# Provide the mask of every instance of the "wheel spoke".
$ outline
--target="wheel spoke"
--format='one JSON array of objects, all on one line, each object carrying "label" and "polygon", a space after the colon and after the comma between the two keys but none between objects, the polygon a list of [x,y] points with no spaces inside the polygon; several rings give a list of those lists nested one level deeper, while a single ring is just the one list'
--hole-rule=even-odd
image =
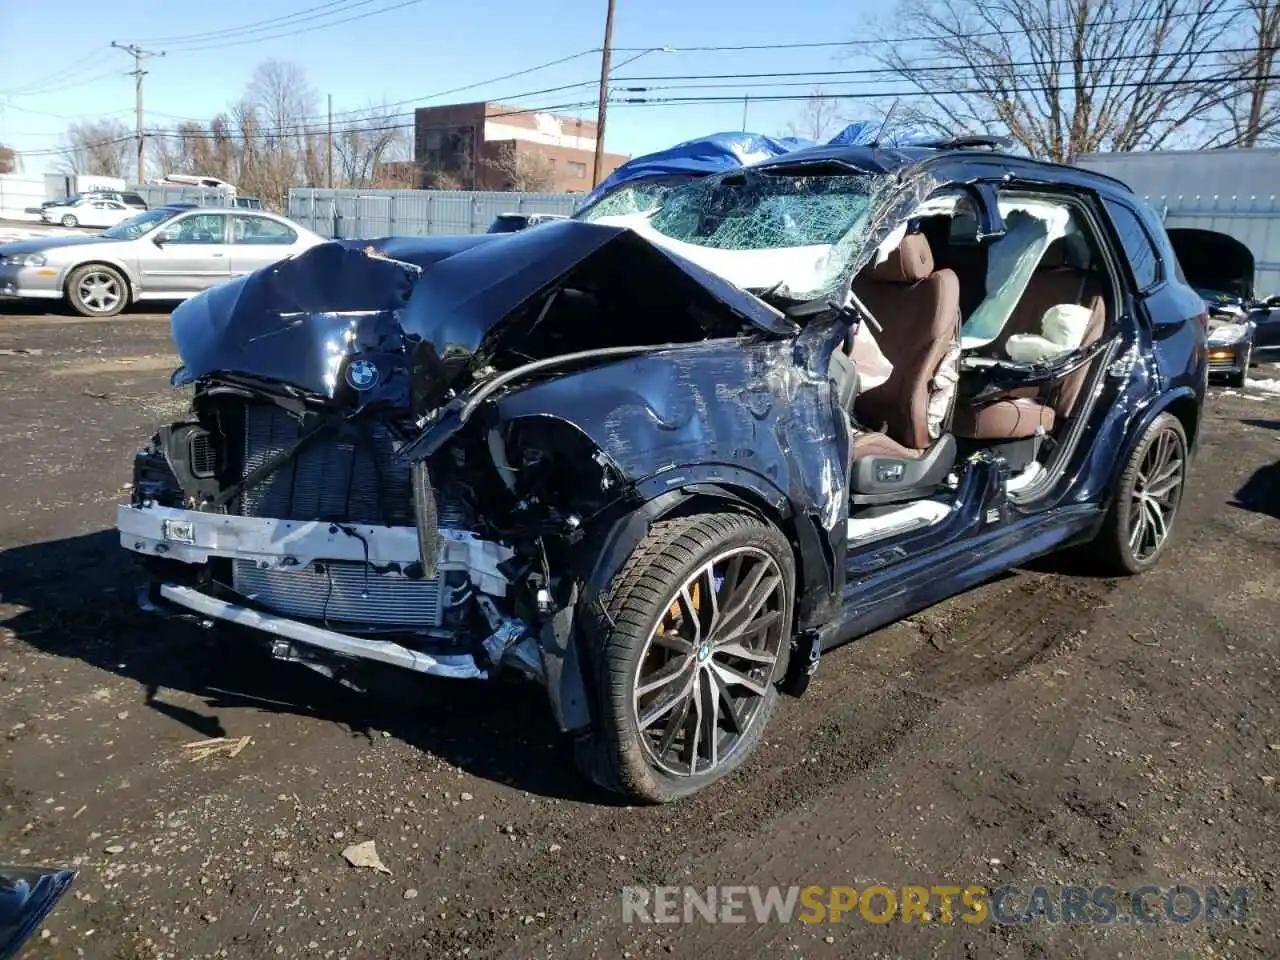
[{"label": "wheel spoke", "polygon": [[690,594],[689,583],[680,588],[679,601],[683,608],[684,620],[692,625],[694,633],[692,640],[694,646],[698,645],[702,638],[702,628],[698,611]]},{"label": "wheel spoke", "polygon": [[737,685],[742,686],[759,696],[765,696],[768,691],[764,684],[742,673],[735,669],[717,661],[710,661],[710,667],[727,686]]},{"label": "wheel spoke", "polygon": [[687,725],[692,699],[687,697],[680,700],[680,705],[671,715],[667,721],[663,734],[656,748],[656,753],[659,758],[664,758],[671,749],[680,733]]},{"label": "wheel spoke", "polygon": [[702,582],[701,604],[706,613],[705,617],[704,632],[707,637],[713,636],[719,619],[719,601],[717,595],[713,563],[708,563],[697,576]]},{"label": "wheel spoke", "polygon": [[726,608],[722,615],[721,622],[721,629],[727,622],[736,618],[742,607],[748,603],[768,571],[769,565],[762,563],[757,563],[749,572],[745,581],[740,580],[735,585],[728,598],[731,602]]},{"label": "wheel spoke", "polygon": [[781,610],[768,611],[746,624],[733,636],[720,640],[717,645],[721,646],[753,636],[772,626],[781,619]]},{"label": "wheel spoke", "polygon": [[712,769],[719,764],[719,739],[720,697],[717,685],[709,672],[700,672],[697,694],[704,707],[700,715],[703,727],[701,738],[706,740],[708,769]]},{"label": "wheel spoke", "polygon": [[694,645],[677,633],[656,633],[652,641],[655,646],[681,654],[692,655],[695,649]]},{"label": "wheel spoke", "polygon": [[638,725],[641,730],[645,730],[663,716],[668,713],[683,700],[688,699],[698,674],[695,669],[678,691],[659,702],[638,719]]},{"label": "wheel spoke", "polygon": [[[1180,487],[1182,481],[1180,475],[1175,474],[1162,482],[1151,485],[1146,492],[1151,499],[1162,501],[1166,501],[1172,493]],[[1182,461],[1175,461],[1175,466],[1180,469]]]},{"label": "wheel spoke", "polygon": [[718,695],[724,706],[724,716],[732,727],[735,734],[740,735],[746,732],[747,721],[739,705],[718,673],[709,670],[708,675],[714,684]]},{"label": "wheel spoke", "polygon": [[637,698],[641,698],[662,688],[674,682],[696,662],[692,656],[674,658],[658,670],[643,684],[637,687],[635,694]]},{"label": "wheel spoke", "polygon": [[1179,476],[1182,468],[1182,460],[1179,458],[1171,458],[1162,469],[1151,478],[1147,491],[1150,494],[1150,486],[1162,484],[1173,478]]},{"label": "wheel spoke", "polygon": [[1136,498],[1131,512],[1130,523],[1132,528],[1129,539],[1129,548],[1131,553],[1137,556],[1142,539],[1145,534],[1147,522],[1146,513],[1143,502],[1140,498]]},{"label": "wheel spoke", "polygon": [[1148,501],[1147,508],[1151,518],[1152,542],[1153,549],[1158,548],[1166,538],[1168,529],[1163,513],[1157,504]]},{"label": "wheel spoke", "polygon": [[732,635],[737,633],[754,618],[764,604],[772,597],[774,592],[781,583],[781,577],[775,574],[762,579],[751,594],[746,597],[734,608],[733,612],[724,616],[720,629],[720,633]]},{"label": "wheel spoke", "polygon": [[[693,712],[691,734],[688,740],[688,762],[690,775],[696,774],[703,723],[703,705],[699,690],[695,688],[692,691],[690,699]],[[694,676],[694,683],[699,686],[698,682],[701,671],[695,671]]]},{"label": "wheel spoke", "polygon": [[727,656],[749,661],[753,663],[771,666],[776,662],[777,657],[767,651],[749,648],[737,641],[719,645],[712,652],[712,658]]}]

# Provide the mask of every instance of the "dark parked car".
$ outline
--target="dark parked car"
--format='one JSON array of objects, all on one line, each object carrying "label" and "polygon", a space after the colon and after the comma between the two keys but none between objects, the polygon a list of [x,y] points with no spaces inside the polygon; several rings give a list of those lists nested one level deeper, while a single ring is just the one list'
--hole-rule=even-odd
[{"label": "dark parked car", "polygon": [[1256,349],[1266,350],[1280,347],[1280,296],[1273,296],[1264,300],[1258,301],[1250,306],[1249,319],[1255,326],[1254,340]]},{"label": "dark parked car", "polygon": [[193,389],[191,415],[163,427],[136,459],[132,502],[118,509],[120,542],[151,570],[148,607],[249,630],[279,657],[355,683],[367,660],[474,682],[512,669],[544,687],[557,724],[574,737],[580,769],[598,784],[648,802],[690,795],[739,767],[758,744],[781,692],[803,693],[824,651],[1060,547],[1086,544],[1100,570],[1139,574],[1168,549],[1199,428],[1207,375],[1205,303],[1183,279],[1159,216],[1120,182],[1086,170],[1005,156],[972,140],[961,147],[818,147],[672,187],[646,212],[561,221],[513,234],[330,242],[199,295],[174,310],[175,385]]},{"label": "dark parked car", "polygon": [[132,209],[143,211],[147,210],[148,206],[144,199],[136,192],[106,191],[89,191],[64,198],[46,201],[41,204],[40,211],[55,207],[68,206],[80,200],[98,200],[119,202]]},{"label": "dark parked car", "polygon": [[1203,229],[1173,228],[1168,233],[1185,277],[1205,302],[1209,320],[1209,367],[1211,375],[1223,375],[1232,386],[1244,386],[1257,342],[1256,304],[1254,298],[1255,260],[1248,247],[1231,236]]}]

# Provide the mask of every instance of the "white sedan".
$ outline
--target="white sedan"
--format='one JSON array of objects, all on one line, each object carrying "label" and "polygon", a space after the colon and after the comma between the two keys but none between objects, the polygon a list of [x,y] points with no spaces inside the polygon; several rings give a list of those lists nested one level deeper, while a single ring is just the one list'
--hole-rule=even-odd
[{"label": "white sedan", "polygon": [[86,198],[69,205],[48,207],[42,210],[42,218],[48,223],[59,223],[67,228],[80,226],[105,228],[114,226],[136,215],[139,211],[118,201]]}]

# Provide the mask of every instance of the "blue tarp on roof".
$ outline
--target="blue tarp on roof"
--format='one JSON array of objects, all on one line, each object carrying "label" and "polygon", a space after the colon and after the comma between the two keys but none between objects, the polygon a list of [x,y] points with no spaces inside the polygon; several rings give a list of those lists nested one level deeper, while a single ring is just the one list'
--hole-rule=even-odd
[{"label": "blue tarp on roof", "polygon": [[[749,132],[723,132],[682,142],[672,147],[635,158],[620,166],[585,199],[583,206],[589,205],[621,184],[637,180],[673,176],[704,176],[748,166],[801,149],[819,145],[816,141],[795,137],[777,138]],[[828,141],[828,145],[854,145],[870,143],[881,129],[881,121],[866,120],[851,123]],[[925,138],[921,132],[908,129],[891,129],[880,135],[881,142],[887,145],[902,145]]]}]

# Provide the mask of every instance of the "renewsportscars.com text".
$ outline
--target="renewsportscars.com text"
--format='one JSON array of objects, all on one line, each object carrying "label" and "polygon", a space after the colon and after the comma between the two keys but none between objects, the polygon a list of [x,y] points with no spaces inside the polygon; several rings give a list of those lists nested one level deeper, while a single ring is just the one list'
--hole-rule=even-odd
[{"label": "renewsportscars.com text", "polygon": [[1038,884],[997,886],[940,884],[931,886],[767,886],[727,885],[697,888],[676,886],[630,887],[622,888],[622,918],[625,923],[688,924],[697,922],[735,924],[800,923],[817,924],[852,922],[969,924],[1080,923],[1095,925],[1243,921],[1253,892],[1247,888],[1141,885],[1126,891],[1106,884],[1092,887]]}]

